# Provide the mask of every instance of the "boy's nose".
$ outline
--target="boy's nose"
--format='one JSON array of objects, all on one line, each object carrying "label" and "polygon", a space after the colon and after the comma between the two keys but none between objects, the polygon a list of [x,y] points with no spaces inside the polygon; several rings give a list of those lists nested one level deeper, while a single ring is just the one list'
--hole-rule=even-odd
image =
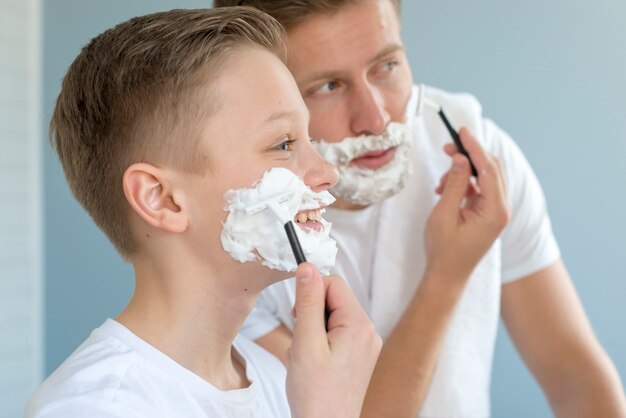
[{"label": "boy's nose", "polygon": [[305,184],[310,187],[313,192],[320,192],[328,189],[336,184],[338,180],[338,172],[334,165],[327,161],[314,149],[311,156],[311,165],[305,174],[304,179]]}]

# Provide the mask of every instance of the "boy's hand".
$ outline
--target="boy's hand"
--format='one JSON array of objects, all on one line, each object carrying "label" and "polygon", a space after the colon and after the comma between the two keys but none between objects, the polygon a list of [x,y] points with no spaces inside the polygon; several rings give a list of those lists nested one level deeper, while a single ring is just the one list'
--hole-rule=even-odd
[{"label": "boy's hand", "polygon": [[441,199],[434,208],[427,223],[425,234],[427,257],[427,271],[445,279],[465,281],[505,227],[510,217],[510,209],[507,199],[504,175],[499,161],[493,156],[486,153],[477,140],[464,127],[460,132],[461,141],[468,152],[478,172],[476,185],[471,182],[470,165],[466,157],[459,153],[453,144],[446,145],[445,152],[453,158],[452,168],[445,175],[436,191],[441,195]]},{"label": "boy's hand", "polygon": [[[358,417],[374,366],[382,345],[382,341],[375,331],[373,325],[343,280],[337,276],[329,276],[322,279],[316,267],[308,263],[303,263],[298,268],[296,275],[296,299],[295,308],[297,316],[291,346],[287,353],[287,394],[293,417],[299,418]],[[324,324],[324,312],[326,304],[330,312],[327,333]]]}]

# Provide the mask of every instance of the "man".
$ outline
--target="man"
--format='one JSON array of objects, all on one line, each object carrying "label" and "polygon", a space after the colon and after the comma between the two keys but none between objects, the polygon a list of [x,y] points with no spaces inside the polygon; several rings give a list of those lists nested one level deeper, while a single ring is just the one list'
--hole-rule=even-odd
[{"label": "man", "polygon": [[[448,165],[440,149],[450,137],[436,114],[425,109],[415,118],[418,100],[400,38],[399,0],[307,1],[254,0],[240,1],[217,0],[214,5],[244,5],[257,7],[275,16],[288,31],[288,63],[311,114],[310,136],[320,141],[320,151],[339,166],[340,182],[332,191],[339,198],[336,206],[327,212],[340,248],[337,267],[369,314],[385,342],[366,397],[363,415],[375,417],[436,416],[489,417],[489,382],[499,311],[519,352],[542,387],[556,416],[626,416],[626,407],[620,378],[594,335],[562,261],[551,228],[541,188],[528,163],[510,137],[482,115],[476,99],[428,88],[425,97],[443,106],[455,126],[467,126],[490,155],[483,156],[466,129],[460,133],[478,170],[478,190],[470,189],[467,204],[441,204],[432,190]],[[243,331],[281,358],[290,340],[293,283],[284,282],[266,289]],[[406,151],[398,121],[410,124],[413,149]],[[501,202],[496,180],[506,183],[506,202]],[[441,182],[459,181],[453,169]],[[498,239],[494,239],[508,220],[508,205],[512,216]],[[445,152],[452,156],[456,149],[446,144]],[[412,162],[413,173],[408,175],[406,160]]]}]

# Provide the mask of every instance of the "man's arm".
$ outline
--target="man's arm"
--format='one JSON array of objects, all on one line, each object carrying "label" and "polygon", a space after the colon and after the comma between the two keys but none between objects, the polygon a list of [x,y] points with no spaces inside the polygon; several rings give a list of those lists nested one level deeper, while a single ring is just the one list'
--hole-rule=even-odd
[{"label": "man's arm", "polygon": [[520,354],[542,387],[556,416],[561,417],[626,417],[626,401],[622,384],[613,364],[596,339],[570,278],[561,260],[538,272],[502,286],[502,316],[508,331]]},{"label": "man's arm", "polygon": [[412,417],[417,416],[430,384],[441,346],[456,305],[464,288],[463,281],[450,287],[435,275],[426,275],[411,302],[392,333],[383,346],[367,393],[361,417]]},{"label": "man's arm", "polygon": [[269,333],[255,340],[257,344],[264,348],[275,356],[285,365],[286,360],[286,354],[288,349],[291,344],[292,336],[291,332],[284,326],[280,325]]},{"label": "man's arm", "polygon": [[[361,417],[381,417],[416,416],[427,391],[442,342],[453,313],[464,287],[462,279],[457,285],[451,286],[435,274],[431,275],[427,273],[413,299],[396,327],[383,347],[374,372],[376,377],[370,382]],[[279,326],[271,332],[254,341],[285,363],[287,351],[291,343],[291,332],[283,326]]]},{"label": "man's arm", "polygon": [[498,160],[487,154],[466,129],[461,129],[461,139],[479,172],[478,179],[479,193],[470,184],[469,162],[459,154],[453,145],[446,147],[446,152],[453,156],[453,167],[447,174],[437,191],[443,195],[431,214],[425,230],[427,266],[421,282],[414,296],[397,325],[383,346],[366,395],[362,417],[413,417],[418,414],[428,390],[443,341],[457,304],[472,272],[506,225],[510,216],[503,173]]},{"label": "man's arm", "polygon": [[[479,172],[478,183],[480,194],[471,186],[469,161],[455,150],[453,145],[445,149],[453,158],[453,167],[444,178],[438,191],[443,196],[432,212],[427,225],[425,235],[428,264],[421,282],[412,300],[383,347],[367,391],[362,413],[362,417],[412,417],[417,415],[427,392],[442,344],[454,311],[472,271],[491,246],[510,218],[502,169],[496,159],[488,155],[466,129],[461,129],[461,138]],[[283,361],[289,342],[289,332],[281,326],[256,341]]]}]

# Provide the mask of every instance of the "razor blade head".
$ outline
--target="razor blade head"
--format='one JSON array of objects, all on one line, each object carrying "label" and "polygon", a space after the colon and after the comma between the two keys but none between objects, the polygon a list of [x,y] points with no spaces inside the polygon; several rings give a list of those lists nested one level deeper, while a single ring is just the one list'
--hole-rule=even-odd
[{"label": "razor blade head", "polygon": [[437,103],[425,97],[425,87],[423,83],[418,86],[418,96],[416,110],[416,116],[421,116],[423,113],[424,107],[428,107],[438,113],[441,108],[441,106]]},{"label": "razor blade head", "polygon": [[295,191],[291,191],[273,197],[267,200],[262,202],[245,208],[246,215],[253,215],[261,212],[270,208],[269,203],[273,202],[277,204],[281,204],[293,199],[295,195]]}]

